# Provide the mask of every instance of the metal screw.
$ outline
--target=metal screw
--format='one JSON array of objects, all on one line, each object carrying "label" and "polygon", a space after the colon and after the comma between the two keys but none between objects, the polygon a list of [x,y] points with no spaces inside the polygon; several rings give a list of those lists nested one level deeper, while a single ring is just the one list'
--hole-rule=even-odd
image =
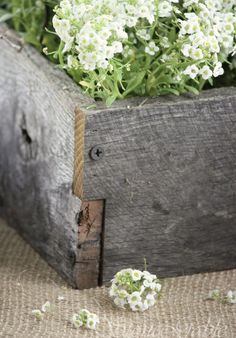
[{"label": "metal screw", "polygon": [[90,151],[90,155],[91,159],[97,161],[101,159],[104,155],[104,149],[103,151],[102,147],[98,146],[94,146]]}]

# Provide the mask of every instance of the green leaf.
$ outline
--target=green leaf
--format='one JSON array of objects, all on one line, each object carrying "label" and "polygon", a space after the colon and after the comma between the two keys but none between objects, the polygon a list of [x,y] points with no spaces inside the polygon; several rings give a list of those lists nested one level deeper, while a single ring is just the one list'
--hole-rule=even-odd
[{"label": "green leaf", "polygon": [[111,106],[116,99],[118,97],[116,95],[113,95],[109,96],[106,100],[106,104],[109,108]]},{"label": "green leaf", "polygon": [[168,39],[171,43],[172,44],[175,42],[177,37],[176,32],[176,28],[175,27],[171,29],[168,35]]},{"label": "green leaf", "polygon": [[138,73],[130,73],[130,78],[131,80],[129,81],[126,89],[122,95],[122,97],[123,97],[127,96],[130,92],[134,91],[142,82],[145,76],[146,72],[147,71],[142,71]]},{"label": "green leaf", "polygon": [[0,14],[0,23],[6,22],[7,21],[13,17],[14,16],[10,13],[6,13],[2,15],[1,16],[1,11]]},{"label": "green leaf", "polygon": [[159,91],[159,93],[164,95],[165,94],[173,94],[177,96],[181,95],[180,94],[178,90],[171,88],[161,88]]},{"label": "green leaf", "polygon": [[85,81],[80,81],[79,83],[82,87],[86,87],[92,89],[93,87],[94,86],[90,83]]},{"label": "green leaf", "polygon": [[212,87],[213,85],[213,79],[211,78],[209,78],[208,81],[209,82]]},{"label": "green leaf", "polygon": [[187,89],[187,91],[196,95],[200,94],[199,93],[199,92],[195,87],[187,85],[183,86]]}]

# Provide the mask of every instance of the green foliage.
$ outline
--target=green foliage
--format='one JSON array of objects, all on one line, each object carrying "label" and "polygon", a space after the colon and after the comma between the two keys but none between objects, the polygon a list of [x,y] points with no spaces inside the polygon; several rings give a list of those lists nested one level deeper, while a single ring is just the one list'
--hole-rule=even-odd
[{"label": "green foliage", "polygon": [[[229,64],[224,63],[225,73],[223,76],[205,81],[199,78],[193,79],[186,81],[186,76],[179,77],[187,67],[192,65],[193,61],[189,60],[185,61],[183,56],[179,52],[184,42],[177,39],[178,29],[170,23],[171,18],[167,18],[156,21],[151,25],[147,24],[147,21],[143,20],[134,28],[127,28],[128,38],[126,42],[128,52],[127,56],[121,53],[116,54],[109,62],[109,68],[97,68],[94,70],[87,71],[79,64],[76,50],[72,48],[71,55],[73,66],[68,67],[67,55],[63,50],[65,45],[54,31],[52,20],[55,6],[60,4],[60,0],[0,0],[0,22],[6,22],[15,30],[21,34],[26,42],[31,44],[37,48],[40,52],[46,51],[47,57],[52,61],[59,64],[62,68],[66,68],[68,73],[83,89],[83,90],[96,99],[102,99],[107,105],[111,105],[115,100],[135,95],[144,96],[152,96],[168,94],[178,95],[187,92],[197,94],[203,87],[206,88],[232,85],[236,86],[236,68],[232,69]],[[137,35],[137,30],[148,29],[154,42],[159,46],[165,42],[165,38],[170,46],[165,48],[165,61],[162,57],[161,51],[156,58],[151,56],[144,50],[148,45],[144,38]],[[133,44],[135,36],[136,43]]]},{"label": "green foliage", "polygon": [[38,50],[42,51],[43,47],[48,47],[49,51],[53,51],[58,48],[59,43],[59,39],[54,35],[48,32],[45,28],[52,29],[52,22],[53,10],[54,6],[58,4],[59,1],[55,0],[0,0],[0,22],[6,21],[12,28],[21,34],[26,42],[31,44],[37,48]]}]

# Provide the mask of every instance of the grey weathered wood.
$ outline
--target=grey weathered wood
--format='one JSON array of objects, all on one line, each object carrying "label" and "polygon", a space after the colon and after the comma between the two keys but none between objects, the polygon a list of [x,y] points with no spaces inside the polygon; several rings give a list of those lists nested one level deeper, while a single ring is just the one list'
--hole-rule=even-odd
[{"label": "grey weathered wood", "polygon": [[[203,92],[199,97],[184,96],[180,98],[168,97],[146,100],[144,104],[142,98],[117,103],[111,109],[100,106],[98,110],[87,113],[85,133],[85,162],[84,199],[106,199],[106,207],[104,250],[104,280],[108,281],[117,270],[131,266],[142,268],[144,256],[147,258],[150,270],[161,276],[168,276],[232,268],[236,267],[236,94],[236,87]],[[99,161],[92,161],[89,156],[89,150],[95,145],[102,146],[105,156]]]},{"label": "grey weathered wood", "polygon": [[[97,102],[96,110],[87,111],[86,107],[94,102],[85,97],[67,76],[50,64],[30,46],[19,46],[19,39],[11,35],[7,38],[3,28],[0,34],[5,36],[0,42],[0,215],[5,217],[47,260],[54,267],[74,285],[86,285],[86,277],[79,280],[81,274],[89,274],[96,283],[96,277],[91,269],[98,269],[98,260],[100,235],[92,230],[89,244],[81,231],[88,226],[81,215],[81,201],[72,194],[72,184],[85,193],[83,199],[89,203],[95,200],[102,204],[105,199],[105,225],[103,261],[104,281],[108,281],[117,270],[131,266],[142,268],[144,256],[148,261],[150,270],[164,276],[231,268],[236,267],[236,201],[235,197],[236,177],[236,88],[214,90],[202,93],[199,97],[186,96],[151,99],[138,98],[117,103],[110,109]],[[83,140],[76,140],[76,157],[74,162],[74,111],[76,105],[85,115],[84,190],[73,173],[82,178],[82,163],[77,164],[79,158],[78,149],[84,149]],[[104,148],[104,157],[99,161],[93,161],[88,154],[95,144]],[[83,123],[78,122],[76,133],[83,129]],[[102,209],[97,217],[102,220]],[[73,171],[74,163],[79,170]],[[101,232],[101,222],[97,226]]]},{"label": "grey weathered wood", "polygon": [[20,47],[20,40],[13,34],[2,27],[0,33],[3,37],[0,41],[0,209],[0,213],[11,226],[15,227],[48,262],[74,286],[77,284],[78,270],[74,271],[77,254],[78,236],[78,226],[75,215],[80,212],[81,200],[72,194],[74,155],[74,111],[76,102],[80,102],[82,107],[92,103],[91,101],[81,94],[79,89],[66,75],[51,64],[35,50],[28,46]]}]

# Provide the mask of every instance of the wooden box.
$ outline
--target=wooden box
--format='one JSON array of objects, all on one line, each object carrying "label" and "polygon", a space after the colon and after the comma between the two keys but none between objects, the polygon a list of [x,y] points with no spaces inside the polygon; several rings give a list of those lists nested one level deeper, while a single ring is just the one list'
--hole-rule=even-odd
[{"label": "wooden box", "polygon": [[108,281],[121,268],[133,267],[142,269],[144,258],[148,259],[148,269],[162,277],[233,268],[236,268],[236,88],[225,88],[202,92],[201,96],[163,97],[152,99],[136,98],[117,103],[108,108],[86,97],[68,76],[51,64],[33,48],[22,44],[14,34],[1,27],[0,54],[0,214],[11,226],[15,227],[48,262],[75,287],[84,288],[96,286]]}]

